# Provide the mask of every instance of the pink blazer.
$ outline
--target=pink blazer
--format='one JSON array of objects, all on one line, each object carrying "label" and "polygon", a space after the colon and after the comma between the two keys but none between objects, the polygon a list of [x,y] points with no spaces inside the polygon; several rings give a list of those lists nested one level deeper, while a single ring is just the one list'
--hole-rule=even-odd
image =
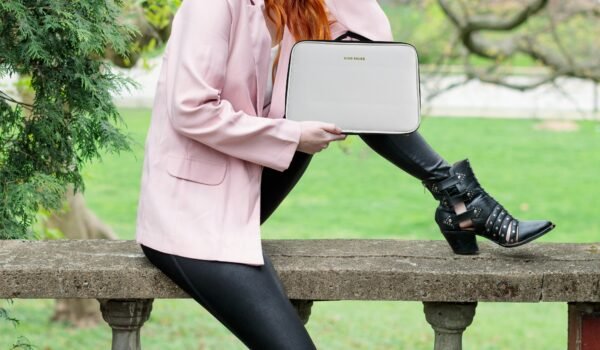
[{"label": "pink blazer", "polygon": [[[271,38],[263,14],[264,0],[185,0],[174,17],[171,35],[165,50],[153,105],[151,121],[146,140],[136,223],[136,241],[157,250],[190,258],[234,262],[256,265],[264,265],[260,233],[260,185],[263,166],[282,171],[288,168],[299,142],[300,123],[283,118],[283,98],[289,53],[294,40],[286,29],[282,44],[282,54],[277,73],[270,110],[263,112],[263,98],[266,88],[270,57]],[[339,35],[348,29],[376,40],[391,40],[391,30],[387,18],[375,0],[327,0],[328,10],[340,22],[332,25],[333,36]]]}]

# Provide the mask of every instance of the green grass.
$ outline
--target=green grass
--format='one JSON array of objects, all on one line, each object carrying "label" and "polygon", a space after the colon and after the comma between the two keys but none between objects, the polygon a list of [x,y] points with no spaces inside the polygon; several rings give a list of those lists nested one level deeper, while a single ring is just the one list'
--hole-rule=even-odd
[{"label": "green grass", "polygon": [[[525,219],[550,218],[558,225],[553,232],[541,238],[540,242],[598,242],[600,223],[597,206],[600,190],[596,180],[600,169],[600,127],[594,122],[581,122],[579,131],[562,133],[535,130],[534,125],[539,121],[465,118],[424,118],[420,131],[437,151],[451,162],[468,157],[482,185],[517,217]],[[263,227],[263,239],[324,238],[373,238],[442,239],[432,217],[436,203],[419,182],[374,153],[356,135],[347,138],[348,155],[336,143],[315,156],[302,180]],[[420,302],[362,301],[315,302],[307,328],[320,349],[432,349],[434,334],[425,320]],[[567,306],[562,303],[519,304],[503,303],[480,303],[473,323],[465,333],[464,344],[466,349],[516,349],[527,343],[527,349],[562,349],[566,348]],[[113,227],[122,239],[133,239],[144,138],[150,115],[149,109],[123,109],[131,134],[137,139],[134,154],[106,155],[103,161],[85,167],[87,203],[99,216]],[[142,330],[143,349],[244,349],[240,342],[193,300],[155,300],[151,317]],[[0,350],[6,349],[21,334],[43,349],[106,349],[110,347],[111,332],[106,323],[83,331],[48,322],[54,306],[54,300],[31,300],[15,299],[14,305],[7,305],[12,315],[22,321],[15,330],[8,322],[0,322]]]}]

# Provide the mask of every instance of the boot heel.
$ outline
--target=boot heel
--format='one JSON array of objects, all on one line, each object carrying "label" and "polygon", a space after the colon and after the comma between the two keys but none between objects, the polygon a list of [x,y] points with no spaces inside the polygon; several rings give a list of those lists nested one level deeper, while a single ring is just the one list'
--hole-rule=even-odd
[{"label": "boot heel", "polygon": [[461,254],[466,255],[473,254],[477,254],[479,250],[476,240],[475,234],[473,232],[465,231],[442,231],[442,233],[455,254]]}]

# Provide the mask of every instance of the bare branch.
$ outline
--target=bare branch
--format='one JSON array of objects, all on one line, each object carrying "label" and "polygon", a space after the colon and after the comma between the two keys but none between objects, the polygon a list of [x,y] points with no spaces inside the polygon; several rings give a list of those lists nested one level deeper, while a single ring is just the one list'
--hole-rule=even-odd
[{"label": "bare branch", "polygon": [[4,92],[5,91],[0,90],[0,99],[15,103],[21,105],[30,110],[32,110],[33,106],[34,105],[26,103],[24,102],[18,101],[13,98]]},{"label": "bare branch", "polygon": [[472,68],[466,65],[467,73],[472,78],[478,78],[484,81],[516,89],[521,91],[534,88],[546,83],[553,82],[558,76],[567,76],[592,80],[600,83],[600,63],[593,54],[588,57],[579,57],[567,45],[575,42],[565,42],[561,39],[557,29],[558,25],[578,16],[600,16],[600,4],[585,3],[565,5],[554,1],[552,9],[556,8],[556,17],[551,14],[549,26],[537,27],[537,32],[521,33],[511,33],[506,39],[493,41],[485,38],[482,34],[486,32],[501,31],[508,32],[523,26],[534,16],[541,14],[542,10],[549,8],[550,0],[538,0],[530,1],[514,14],[505,18],[495,15],[477,15],[466,13],[466,9],[456,5],[455,1],[451,7],[449,0],[437,0],[442,10],[458,32],[457,36],[464,47],[469,53],[496,62],[504,62],[508,59],[518,54],[524,54],[550,68],[551,73],[536,82],[522,85],[510,83],[503,79]]},{"label": "bare branch", "polygon": [[575,66],[575,61],[568,52],[558,34],[557,30],[558,24],[556,19],[554,15],[550,14],[552,15],[549,16],[551,24],[551,29],[550,31],[555,42],[560,51],[570,66]]},{"label": "bare branch", "polygon": [[497,16],[472,16],[467,20],[461,19],[458,14],[454,13],[446,0],[438,0],[439,4],[446,15],[457,28],[459,31],[461,40],[465,46],[473,53],[486,58],[494,59],[500,56],[508,56],[514,53],[517,48],[515,40],[507,40],[500,47],[488,43],[475,37],[480,31],[508,31],[516,28],[526,22],[529,18],[537,13],[547,6],[549,0],[537,0],[529,4],[524,7],[510,19],[503,19]]},{"label": "bare branch", "polygon": [[503,19],[497,16],[485,15],[487,16],[470,16],[467,20],[461,19],[459,15],[452,10],[447,0],[438,0],[438,3],[448,18],[458,27],[463,31],[466,31],[470,33],[483,30],[500,31],[508,31],[516,28],[528,20],[532,16],[536,14],[548,5],[548,0],[536,0],[526,5],[521,11],[517,13],[511,18],[507,19]]},{"label": "bare branch", "polygon": [[469,66],[466,73],[467,77],[471,79],[479,79],[480,81],[489,83],[505,87],[516,90],[521,91],[531,90],[549,83],[554,81],[559,75],[557,74],[551,74],[541,78],[536,81],[530,83],[524,84],[519,84],[508,81],[505,77],[501,77],[488,74]]},{"label": "bare branch", "polygon": [[449,84],[443,88],[439,88],[430,93],[425,100],[428,102],[430,102],[434,99],[446,92],[451,90],[455,88],[466,84],[472,80],[474,78],[467,76],[462,80],[451,84]]},{"label": "bare branch", "polygon": [[[464,29],[470,32],[474,32],[483,30],[492,31],[507,31],[512,30],[525,23],[528,19],[542,10],[548,5],[548,0],[537,0],[528,4],[511,18],[505,20],[496,16],[483,16],[471,17],[471,18]],[[445,0],[440,0],[441,2],[445,2]]]},{"label": "bare branch", "polygon": [[553,81],[552,84],[554,88],[574,105],[578,113],[579,113],[584,119],[587,115],[586,111],[582,108],[581,107],[577,100],[573,98],[573,96],[566,91],[562,86],[555,81]]}]

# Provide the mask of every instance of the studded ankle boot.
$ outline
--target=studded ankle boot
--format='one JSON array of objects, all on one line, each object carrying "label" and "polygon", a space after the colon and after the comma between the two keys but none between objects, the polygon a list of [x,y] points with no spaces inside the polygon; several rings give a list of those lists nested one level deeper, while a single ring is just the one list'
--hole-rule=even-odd
[{"label": "studded ankle boot", "polygon": [[[436,210],[435,219],[442,233],[455,254],[475,254],[479,251],[476,240],[476,235],[484,237],[504,247],[514,247],[522,245],[544,235],[556,226],[551,222],[539,220],[531,221],[522,221],[515,218],[500,204],[481,187],[473,172],[467,158],[454,164],[450,170],[450,176],[438,182],[431,182],[423,181],[423,184],[440,203]],[[460,214],[455,214],[454,205],[463,201],[467,210]],[[458,225],[467,219],[471,220],[473,226],[462,228]]]}]

